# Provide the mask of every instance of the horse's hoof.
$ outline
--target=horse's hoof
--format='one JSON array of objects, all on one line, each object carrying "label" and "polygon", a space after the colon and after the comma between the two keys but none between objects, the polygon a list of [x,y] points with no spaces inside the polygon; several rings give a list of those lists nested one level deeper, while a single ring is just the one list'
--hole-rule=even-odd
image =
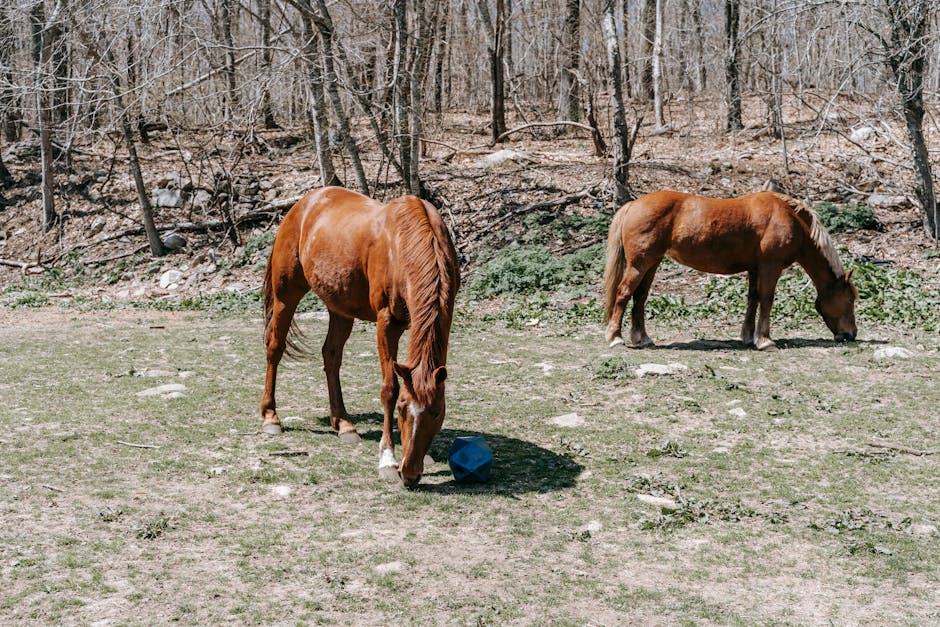
[{"label": "horse's hoof", "polygon": [[383,466],[379,468],[379,475],[380,479],[390,482],[398,482],[400,479],[398,472],[397,466]]},{"label": "horse's hoof", "polygon": [[361,438],[355,430],[351,431],[343,432],[339,434],[339,438],[341,442],[351,444],[355,444],[361,442]]},{"label": "horse's hoof", "polygon": [[764,352],[776,352],[778,349],[776,345],[773,341],[768,341],[756,345],[757,349]]},{"label": "horse's hoof", "polygon": [[622,337],[617,337],[609,343],[609,348],[614,348],[621,345],[624,345],[625,343]]},{"label": "horse's hoof", "polygon": [[655,343],[649,338],[645,338],[639,342],[632,344],[631,348],[640,349],[654,347]]},{"label": "horse's hoof", "polygon": [[281,425],[278,423],[267,423],[262,426],[261,432],[268,435],[280,435],[283,431]]}]

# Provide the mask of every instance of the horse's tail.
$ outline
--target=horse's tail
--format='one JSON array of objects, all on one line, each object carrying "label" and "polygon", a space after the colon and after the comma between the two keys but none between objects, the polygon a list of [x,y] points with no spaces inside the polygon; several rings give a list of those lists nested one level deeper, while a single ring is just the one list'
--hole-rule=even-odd
[{"label": "horse's tail", "polygon": [[[273,272],[275,247],[272,246],[264,276],[262,292],[264,312],[264,322],[263,341],[267,343],[268,332],[273,319],[274,305],[276,298],[275,293]],[[302,342],[303,333],[297,324],[295,315],[291,321],[290,328],[285,343],[285,355],[289,357],[304,357],[310,354],[310,349]]]},{"label": "horse's tail", "polygon": [[622,279],[625,270],[626,262],[623,244],[621,223],[629,206],[629,202],[617,212],[613,218],[609,229],[607,255],[605,271],[605,312],[604,323],[609,322],[615,303],[618,286]]}]

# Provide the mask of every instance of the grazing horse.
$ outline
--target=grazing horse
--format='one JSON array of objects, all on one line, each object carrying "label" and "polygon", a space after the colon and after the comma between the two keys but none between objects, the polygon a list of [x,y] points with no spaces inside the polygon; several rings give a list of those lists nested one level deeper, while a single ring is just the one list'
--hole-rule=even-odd
[{"label": "grazing horse", "polygon": [[[460,279],[453,242],[439,212],[430,204],[410,195],[385,204],[343,188],[327,187],[312,190],[298,201],[285,216],[275,239],[264,279],[265,341],[267,352],[266,382],[261,407],[263,433],[281,433],[280,421],[275,410],[275,385],[278,362],[289,347],[288,335],[297,303],[311,288],[330,311],[328,329],[322,352],[329,394],[331,423],[342,441],[356,442],[360,440],[344,406],[339,376],[344,347],[356,318],[376,322],[378,351],[382,374],[383,431],[379,449],[379,475],[386,479],[401,479],[408,488],[417,485],[423,472],[423,461],[435,435],[440,431],[445,413],[444,384],[447,374],[445,363],[455,298]],[[396,407],[402,447],[401,465],[396,465],[392,435]],[[410,327],[408,363],[396,362],[400,336]]]},{"label": "grazing horse", "polygon": [[[698,271],[720,274],[748,273],[748,303],[741,335],[743,342],[760,350],[776,350],[770,335],[770,314],[776,285],[783,270],[795,262],[805,269],[818,291],[815,306],[837,341],[854,340],[857,332],[853,306],[859,294],[844,269],[831,239],[813,210],[788,196],[772,192],[761,192],[731,199],[716,199],[672,191],[660,191],[645,195],[623,206],[614,217],[609,231],[605,281],[605,305],[606,339],[611,347],[622,344],[622,321],[627,302],[633,298],[630,340],[634,347],[653,345],[646,332],[644,307],[656,271],[665,254]],[[755,319],[758,303],[761,311],[755,328]]]}]

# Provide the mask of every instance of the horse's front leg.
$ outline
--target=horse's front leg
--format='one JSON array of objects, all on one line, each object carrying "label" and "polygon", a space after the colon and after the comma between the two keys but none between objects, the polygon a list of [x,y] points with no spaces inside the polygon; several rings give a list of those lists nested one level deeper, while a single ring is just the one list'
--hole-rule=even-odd
[{"label": "horse's front leg", "polygon": [[758,290],[758,275],[756,271],[748,271],[748,296],[746,313],[741,333],[742,342],[747,346],[755,346],[756,342],[755,333],[755,321],[759,299]]},{"label": "horse's front leg", "polygon": [[322,349],[322,354],[328,389],[331,425],[338,433],[340,440],[347,443],[357,443],[361,441],[353,424],[349,421],[343,398],[339,374],[342,363],[344,346],[350,335],[353,326],[354,320],[330,311],[328,330]]},{"label": "horse's front leg", "polygon": [[780,267],[766,267],[759,270],[758,286],[759,312],[755,337],[755,346],[758,350],[767,351],[776,351],[776,345],[770,337],[770,317],[776,286],[782,271]]},{"label": "horse's front leg", "polygon": [[379,446],[379,464],[378,469],[380,478],[390,481],[399,481],[398,464],[395,458],[393,434],[395,411],[399,393],[399,384],[392,366],[397,358],[399,340],[404,330],[403,326],[392,317],[389,311],[385,309],[380,311],[377,317],[377,336],[378,350],[382,373],[381,399],[383,407],[383,431]]}]

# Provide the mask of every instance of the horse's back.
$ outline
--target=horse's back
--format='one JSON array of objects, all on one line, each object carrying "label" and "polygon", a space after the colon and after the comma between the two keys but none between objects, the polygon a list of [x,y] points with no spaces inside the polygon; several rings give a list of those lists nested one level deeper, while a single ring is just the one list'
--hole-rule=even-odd
[{"label": "horse's back", "polygon": [[683,264],[704,272],[731,274],[754,268],[760,260],[770,256],[779,257],[782,263],[791,263],[800,235],[794,211],[782,195],[765,191],[734,198],[715,198],[666,190],[642,196],[625,207],[623,236],[625,248],[649,249],[654,255],[667,254]]}]

